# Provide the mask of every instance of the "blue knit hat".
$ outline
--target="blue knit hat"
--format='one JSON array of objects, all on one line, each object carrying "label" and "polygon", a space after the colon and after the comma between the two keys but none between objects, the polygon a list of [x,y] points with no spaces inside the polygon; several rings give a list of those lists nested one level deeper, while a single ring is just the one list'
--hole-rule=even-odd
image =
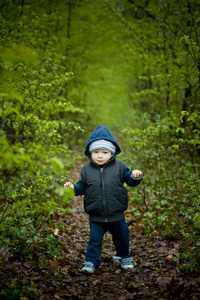
[{"label": "blue knit hat", "polygon": [[106,140],[99,140],[92,142],[89,146],[89,151],[90,153],[95,150],[98,149],[105,149],[109,151],[114,154],[116,150],[116,149],[115,145],[111,142]]}]

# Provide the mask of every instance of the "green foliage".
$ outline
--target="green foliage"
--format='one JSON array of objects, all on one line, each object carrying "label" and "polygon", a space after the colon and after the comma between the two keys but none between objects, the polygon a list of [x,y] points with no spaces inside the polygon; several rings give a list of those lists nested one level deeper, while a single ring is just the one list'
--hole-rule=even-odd
[{"label": "green foliage", "polygon": [[[77,132],[82,132],[81,126],[74,121],[73,116],[84,111],[80,108],[75,106],[67,99],[68,85],[75,75],[68,68],[67,59],[57,48],[58,37],[53,29],[56,25],[56,16],[52,14],[38,14],[33,6],[27,5],[21,7],[20,14],[16,9],[15,3],[11,1],[6,1],[2,7],[0,32],[1,36],[0,59],[1,70],[0,81],[0,193],[0,219],[1,245],[5,245],[17,253],[30,257],[34,249],[37,257],[58,256],[61,248],[60,243],[56,237],[48,232],[49,225],[53,226],[54,216],[58,213],[70,213],[73,198],[75,194],[61,188],[69,173],[68,168],[72,166],[76,158],[76,154],[70,150],[68,141],[70,136]],[[51,30],[47,26],[51,23]]]},{"label": "green foliage", "polygon": [[11,279],[11,281],[9,282],[7,282],[3,279],[1,279],[0,282],[0,290],[1,288],[0,295],[0,299],[2,300],[6,299],[13,300],[22,299],[25,293],[26,297],[28,295],[31,297],[37,298],[37,288],[34,282],[32,281],[30,281],[30,282],[26,289],[24,294],[21,291],[23,286],[27,283],[25,279],[21,280]]},{"label": "green foliage", "polygon": [[[128,157],[136,157],[128,163],[134,168],[139,165],[143,166],[144,178],[143,185],[139,190],[131,191],[131,209],[136,212],[136,217],[143,219],[144,229],[144,233],[150,233],[155,230],[159,231],[163,235],[171,239],[177,239],[181,241],[185,241],[194,247],[191,254],[189,247],[183,247],[182,253],[179,259],[185,259],[187,256],[188,270],[197,270],[199,261],[195,257],[199,250],[200,242],[199,236],[200,234],[200,196],[200,180],[198,172],[200,167],[199,154],[199,135],[195,136],[196,130],[193,126],[190,127],[194,114],[190,114],[186,112],[181,112],[181,117],[168,111],[164,119],[158,116],[154,124],[151,121],[147,114],[143,115],[143,129],[124,129],[122,133],[126,136],[130,150],[128,152]],[[181,128],[179,121],[187,114],[188,125],[184,131],[176,130]],[[199,120],[197,117],[194,124],[199,126]],[[178,137],[181,131],[181,138]]]},{"label": "green foliage", "polygon": [[8,299],[15,300],[19,299],[20,296],[22,296],[22,294],[20,290],[20,286],[19,283],[13,282],[8,286],[4,279],[0,279],[0,298],[1,300]]},{"label": "green foliage", "polygon": [[[120,16],[121,20],[126,27],[127,39],[126,46],[127,58],[133,71],[133,78],[129,88],[130,93],[129,102],[129,123],[122,130],[121,136],[125,152],[124,156],[129,165],[143,170],[144,174],[143,185],[133,191],[130,189],[132,202],[131,207],[137,218],[143,221],[145,234],[156,230],[170,239],[179,239],[181,244],[185,241],[189,243],[190,247],[183,247],[180,259],[187,260],[186,267],[189,271],[198,269],[199,262],[197,253],[199,252],[199,200],[200,184],[199,173],[200,161],[199,156],[200,150],[199,79],[199,18],[197,10],[200,5],[199,1],[183,1],[179,3],[175,1],[154,2],[129,1],[120,3],[121,11]],[[117,11],[114,5],[113,11]]]}]

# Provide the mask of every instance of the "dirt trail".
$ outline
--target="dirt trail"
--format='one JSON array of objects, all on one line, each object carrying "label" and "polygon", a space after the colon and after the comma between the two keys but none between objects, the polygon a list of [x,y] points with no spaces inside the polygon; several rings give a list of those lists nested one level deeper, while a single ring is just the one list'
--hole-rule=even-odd
[{"label": "dirt trail", "polygon": [[[22,282],[25,277],[26,281],[22,287],[22,291],[27,291],[27,284],[32,288],[32,292],[23,292],[28,298],[8,298],[13,299],[27,300],[30,299],[49,300],[64,299],[81,299],[85,300],[96,299],[114,299],[123,300],[128,299],[149,300],[182,299],[193,300],[200,299],[200,278],[182,278],[179,271],[181,266],[173,262],[173,257],[177,256],[179,252],[179,245],[175,242],[169,242],[156,235],[144,235],[140,224],[136,223],[133,213],[127,210],[126,218],[130,231],[130,251],[135,267],[132,271],[127,272],[122,270],[119,264],[111,258],[115,253],[110,234],[106,234],[104,238],[101,259],[102,265],[93,275],[86,275],[81,272],[82,263],[85,257],[85,253],[89,236],[89,226],[88,217],[83,211],[83,197],[76,197],[72,210],[72,214],[62,215],[56,216],[56,220],[59,230],[58,237],[64,246],[60,257],[47,260],[44,269],[34,265],[34,261],[23,260],[22,257],[17,258],[7,253],[3,260],[1,267],[0,274],[9,282],[14,281]],[[71,173],[70,179],[76,181],[79,177],[82,162],[78,162],[76,166]]]},{"label": "dirt trail", "polygon": [[[122,270],[118,262],[115,262],[112,258],[115,252],[111,239],[111,235],[107,233],[104,238],[101,259],[102,265],[94,274],[90,275],[82,274],[80,270],[82,266],[89,237],[89,228],[88,217],[83,211],[83,197],[77,197],[73,206],[73,213],[68,221],[70,230],[68,236],[68,241],[66,244],[66,264],[67,272],[62,279],[62,289],[56,295],[62,299],[117,299],[121,300],[126,299],[143,299],[147,300],[154,299],[200,299],[200,278],[190,279],[180,277],[179,269],[173,261],[173,257],[178,255],[179,248],[177,242],[168,242],[157,236],[153,236],[144,235],[141,226],[134,222],[134,218],[131,212],[127,210],[126,217],[130,231],[130,251],[135,266],[134,270],[127,272]],[[81,165],[80,164],[71,172],[71,179],[78,180]]]}]

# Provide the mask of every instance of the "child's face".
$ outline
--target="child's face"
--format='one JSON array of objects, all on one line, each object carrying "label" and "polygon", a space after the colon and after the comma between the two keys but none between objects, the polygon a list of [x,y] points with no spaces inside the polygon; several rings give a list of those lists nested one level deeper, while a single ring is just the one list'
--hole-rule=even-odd
[{"label": "child's face", "polygon": [[92,159],[95,163],[99,165],[103,165],[107,163],[112,156],[112,153],[109,151],[105,149],[98,149],[94,150],[91,154]]}]

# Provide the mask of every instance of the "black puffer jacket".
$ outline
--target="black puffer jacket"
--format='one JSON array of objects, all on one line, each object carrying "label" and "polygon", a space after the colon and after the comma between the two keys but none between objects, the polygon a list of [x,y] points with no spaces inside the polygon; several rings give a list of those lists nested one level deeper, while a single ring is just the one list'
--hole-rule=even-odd
[{"label": "black puffer jacket", "polygon": [[95,164],[91,162],[86,164],[82,169],[82,177],[86,187],[84,200],[84,204],[85,212],[90,215],[90,221],[97,222],[113,222],[125,219],[124,218],[124,212],[128,206],[128,197],[127,192],[123,184],[123,176],[124,168],[125,164],[121,161],[114,158],[103,167]]}]

